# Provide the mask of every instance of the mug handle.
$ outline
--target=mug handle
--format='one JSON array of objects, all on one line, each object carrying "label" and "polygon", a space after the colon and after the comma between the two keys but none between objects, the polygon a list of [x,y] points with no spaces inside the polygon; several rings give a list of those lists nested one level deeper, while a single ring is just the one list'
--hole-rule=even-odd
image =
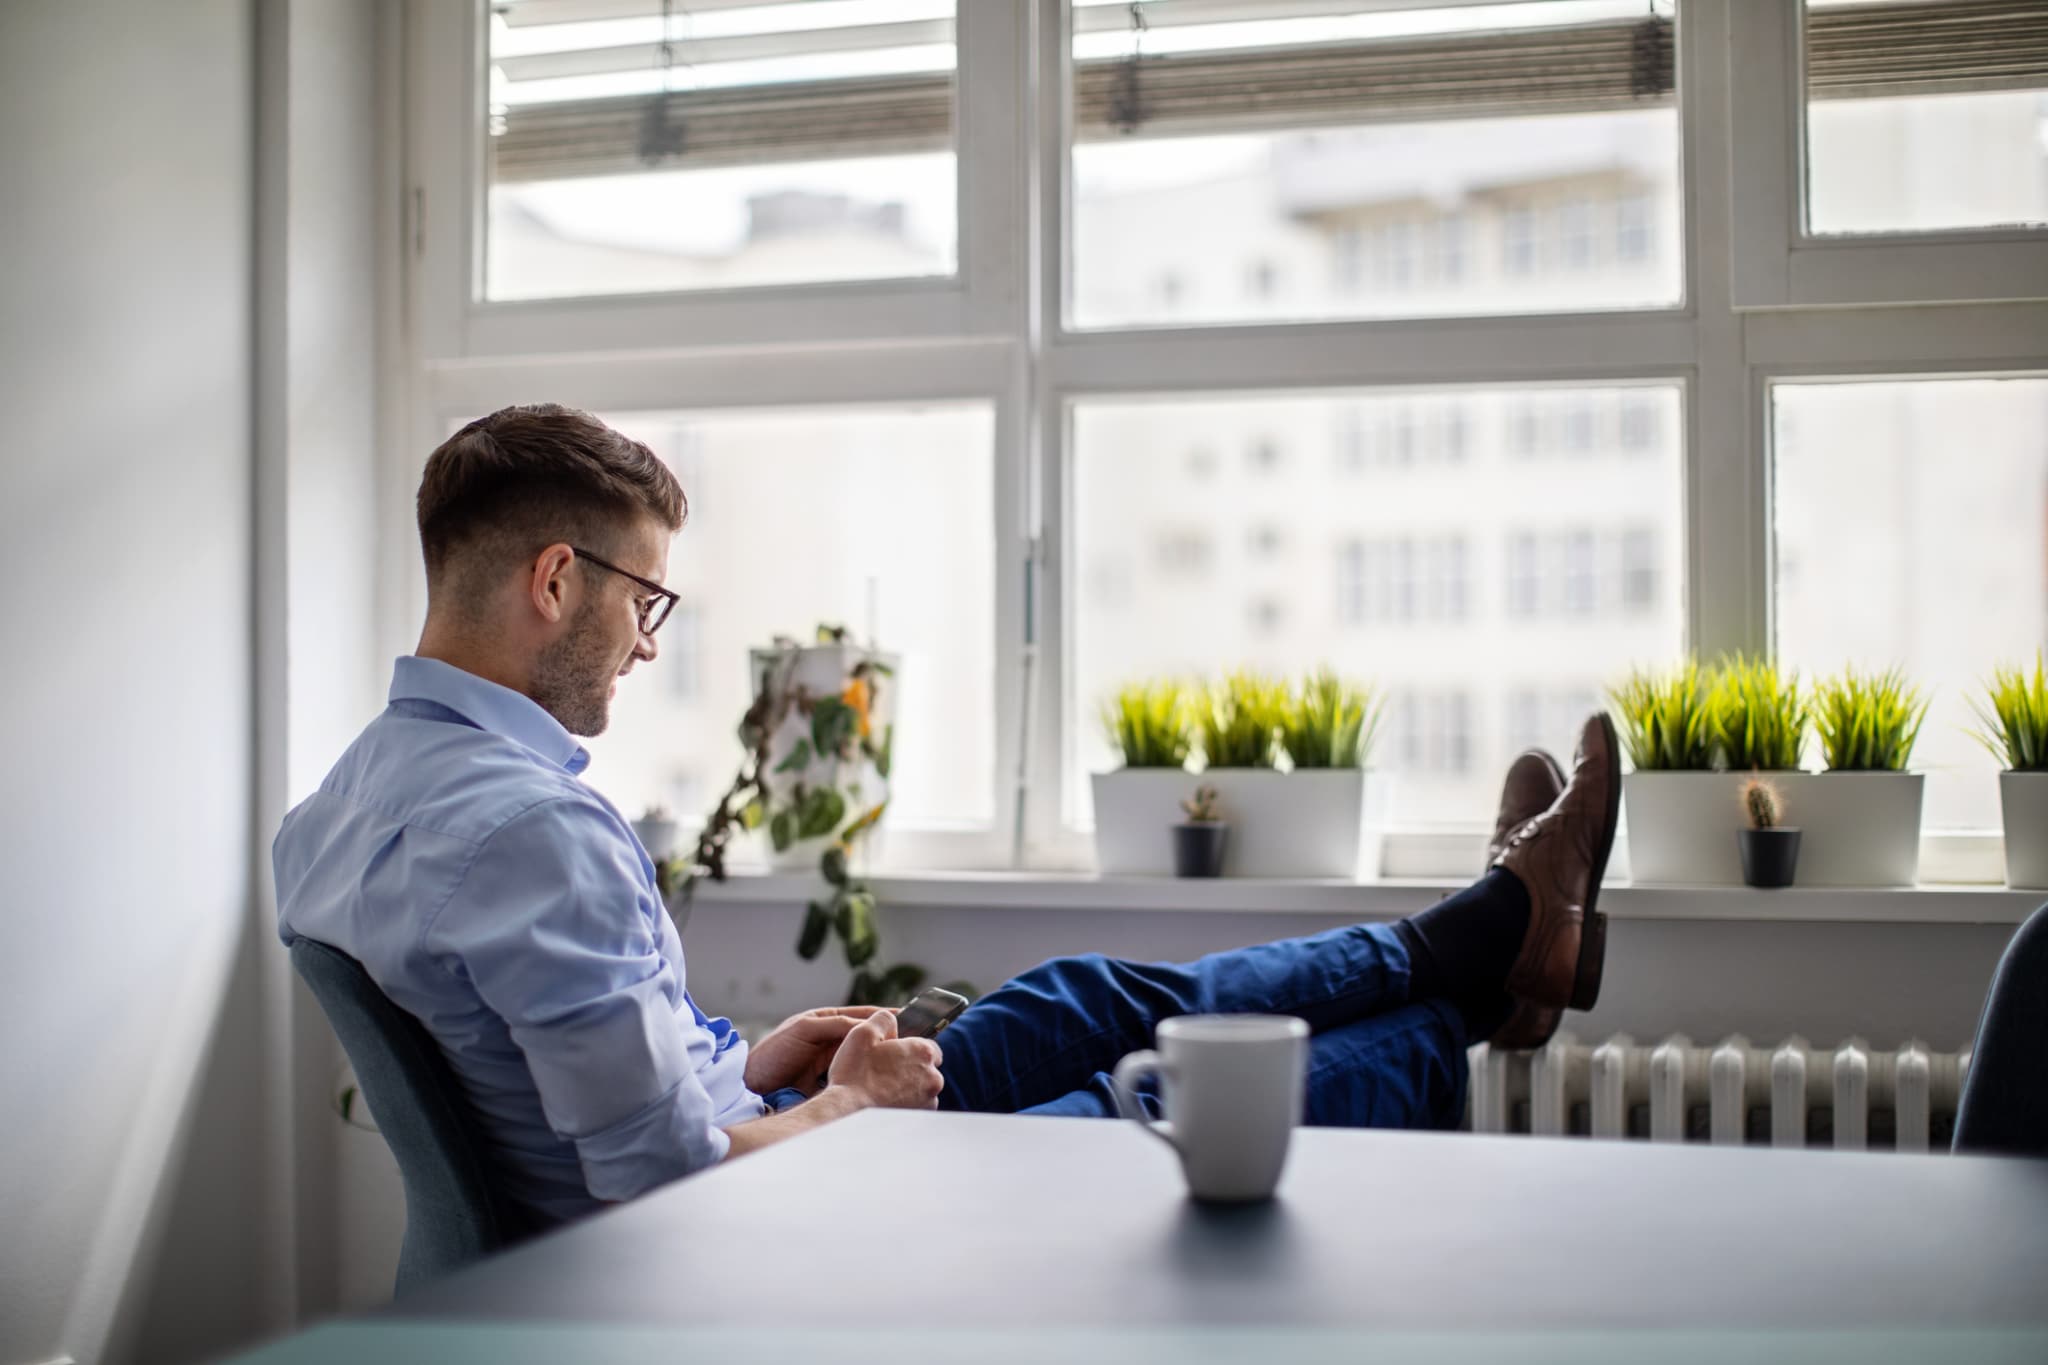
[{"label": "mug handle", "polygon": [[1149,1120],[1137,1097],[1136,1086],[1141,1077],[1148,1074],[1163,1074],[1166,1068],[1157,1051],[1148,1049],[1129,1053],[1118,1062],[1112,1076],[1113,1087],[1121,1115],[1138,1123],[1142,1129],[1178,1151],[1178,1147],[1164,1122]]}]

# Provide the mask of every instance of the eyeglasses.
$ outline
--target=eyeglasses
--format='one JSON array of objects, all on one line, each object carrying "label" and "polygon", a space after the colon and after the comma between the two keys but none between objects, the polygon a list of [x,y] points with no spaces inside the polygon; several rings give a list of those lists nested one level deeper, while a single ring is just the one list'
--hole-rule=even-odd
[{"label": "eyeglasses", "polygon": [[647,590],[653,596],[640,600],[637,604],[640,633],[652,637],[668,617],[679,598],[678,594],[659,584],[625,570],[581,548],[571,545],[572,552],[579,557],[625,578]]}]

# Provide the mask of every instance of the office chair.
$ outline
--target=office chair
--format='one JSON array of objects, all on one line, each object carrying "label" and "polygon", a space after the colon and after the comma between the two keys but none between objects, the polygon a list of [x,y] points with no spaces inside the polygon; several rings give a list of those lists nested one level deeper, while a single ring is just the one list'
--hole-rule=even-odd
[{"label": "office chair", "polygon": [[377,1125],[398,1162],[408,1214],[394,1292],[402,1293],[508,1246],[533,1230],[528,1220],[495,1190],[481,1138],[455,1077],[425,1027],[386,996],[355,959],[325,944],[301,937],[290,946],[291,964],[312,990],[343,1045]]},{"label": "office chair", "polygon": [[1980,1020],[1970,1068],[1958,1108],[1953,1151],[2048,1156],[2048,906],[2042,906],[2025,921],[2010,942],[1996,970]]}]

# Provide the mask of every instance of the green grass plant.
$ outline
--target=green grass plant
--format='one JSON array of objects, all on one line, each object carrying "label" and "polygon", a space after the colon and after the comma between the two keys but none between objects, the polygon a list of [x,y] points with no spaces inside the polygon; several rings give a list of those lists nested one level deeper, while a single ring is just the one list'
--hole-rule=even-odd
[{"label": "green grass plant", "polygon": [[1619,714],[1621,741],[1632,766],[1639,771],[1702,771],[1711,768],[1716,745],[1709,705],[1710,677],[1697,661],[1690,659],[1670,671],[1636,670],[1608,694]]},{"label": "green grass plant", "polygon": [[1906,771],[1929,704],[1926,697],[1896,668],[1879,673],[1847,668],[1839,675],[1815,681],[1813,706],[1815,724],[1828,771]]},{"label": "green grass plant", "polygon": [[1799,767],[1812,717],[1796,672],[1782,673],[1769,659],[1738,654],[1725,659],[1714,672],[1710,684],[1708,708],[1712,733],[1726,766],[1731,770],[1796,771]]},{"label": "green grass plant", "polygon": [[1972,732],[1999,761],[2005,770],[2016,772],[2048,772],[2048,671],[2039,652],[2031,677],[2023,667],[1995,669],[1982,697],[1970,700],[1983,728]]},{"label": "green grass plant", "polygon": [[1276,765],[1278,731],[1288,705],[1288,690],[1285,682],[1260,674],[1241,670],[1207,686],[1197,707],[1197,726],[1207,768],[1268,768]]},{"label": "green grass plant", "polygon": [[1191,752],[1195,711],[1193,689],[1180,681],[1168,679],[1131,683],[1119,689],[1102,705],[1102,719],[1107,736],[1127,768],[1173,769],[1184,767]]},{"label": "green grass plant", "polygon": [[1326,668],[1304,677],[1285,699],[1279,725],[1281,747],[1295,769],[1363,769],[1370,756],[1383,712],[1384,698],[1371,685],[1349,682]]}]

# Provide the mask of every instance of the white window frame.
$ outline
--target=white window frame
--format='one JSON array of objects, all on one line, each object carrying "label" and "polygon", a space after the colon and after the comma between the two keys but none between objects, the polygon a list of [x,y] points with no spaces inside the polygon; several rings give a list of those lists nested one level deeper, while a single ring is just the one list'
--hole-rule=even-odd
[{"label": "white window frame", "polygon": [[1746,153],[1732,161],[1734,302],[1738,309],[1806,308],[2048,299],[2048,229],[2019,227],[1898,233],[1812,235],[1806,225],[1807,135],[1805,0],[1731,4],[1728,79],[1741,72],[1743,97],[1732,105],[1734,144]]},{"label": "white window frame", "polygon": [[[1071,227],[1067,142],[1070,35],[1066,0],[961,0],[959,19],[959,274],[953,278],[513,303],[481,302],[472,254],[480,219],[482,5],[410,0],[406,337],[393,379],[409,415],[409,450],[390,456],[394,485],[409,490],[450,420],[543,396],[600,410],[721,409],[971,400],[994,406],[996,823],[976,835],[890,836],[891,862],[931,868],[1085,869],[1093,864],[1090,834],[1062,820],[1068,727],[1095,723],[1092,703],[1070,696],[1073,406],[1089,400],[1201,394],[1438,393],[1493,386],[1674,385],[1679,389],[1685,638],[1700,655],[1767,648],[1772,639],[1768,383],[1779,377],[2048,371],[2048,306],[2013,280],[2048,280],[2040,234],[1935,234],[1923,239],[1801,239],[1794,218],[1803,93],[1791,7],[1748,0],[1682,0],[1677,14],[1682,299],[1674,307],[1616,312],[1374,321],[1069,329],[1065,296]],[[1488,812],[1474,812],[1470,827],[1394,829],[1388,842],[1388,875],[1458,875]],[[410,539],[394,533],[387,562],[408,590],[392,595],[417,620],[423,605]],[[1984,841],[1933,841],[1928,867],[1978,872]]]},{"label": "white window frame", "polygon": [[586,352],[856,341],[877,335],[936,338],[1011,332],[1024,304],[1023,242],[1011,227],[1026,215],[1026,14],[1017,4],[957,0],[954,129],[956,136],[957,273],[945,276],[492,302],[484,297],[485,82],[488,28],[484,3],[412,0],[408,89],[414,110],[406,212],[418,267],[411,290],[415,356],[425,362]]}]

